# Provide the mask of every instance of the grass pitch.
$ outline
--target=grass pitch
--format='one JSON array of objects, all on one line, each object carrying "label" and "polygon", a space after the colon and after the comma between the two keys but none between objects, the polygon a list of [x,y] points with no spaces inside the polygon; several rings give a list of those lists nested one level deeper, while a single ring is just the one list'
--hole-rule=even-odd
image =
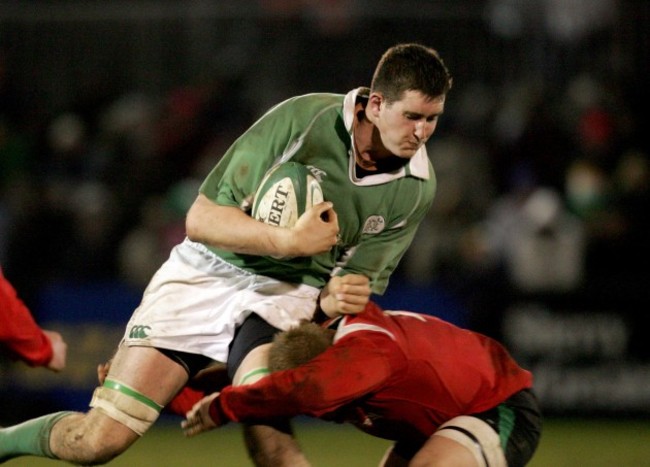
[{"label": "grass pitch", "polygon": [[[650,466],[650,420],[631,420],[549,419],[545,424],[541,444],[529,467],[637,467]],[[245,452],[239,426],[232,424],[221,429],[189,439],[184,438],[178,424],[181,419],[164,419],[122,456],[107,465],[114,467],[196,467],[205,466],[244,467],[252,465]],[[296,432],[303,449],[314,467],[366,467],[376,466],[390,443],[364,434],[349,426],[332,424],[319,421],[300,419],[295,424]],[[59,462],[31,457],[25,457],[6,462],[6,467],[49,467],[66,464]]]}]

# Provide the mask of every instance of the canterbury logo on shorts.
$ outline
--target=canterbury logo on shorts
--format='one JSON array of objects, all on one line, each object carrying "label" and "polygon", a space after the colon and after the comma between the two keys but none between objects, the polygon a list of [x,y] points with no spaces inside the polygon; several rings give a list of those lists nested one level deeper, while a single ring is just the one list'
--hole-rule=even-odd
[{"label": "canterbury logo on shorts", "polygon": [[134,325],[130,330],[129,334],[129,338],[138,339],[144,339],[149,337],[148,335],[148,331],[152,329],[151,328],[150,326],[142,325]]}]

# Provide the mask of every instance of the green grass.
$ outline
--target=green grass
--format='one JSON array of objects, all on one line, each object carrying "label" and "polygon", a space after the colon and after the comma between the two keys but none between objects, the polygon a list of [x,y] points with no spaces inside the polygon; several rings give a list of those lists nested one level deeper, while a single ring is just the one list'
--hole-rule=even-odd
[{"label": "green grass", "polygon": [[[529,467],[637,467],[650,466],[650,421],[632,420],[590,420],[552,419],[546,421],[540,447]],[[177,424],[164,421],[155,427],[128,451],[108,465],[112,467],[151,467],[248,466],[252,465],[246,456],[238,425],[233,425],[189,439],[183,437]],[[390,442],[365,435],[349,426],[338,425],[317,421],[300,421],[295,424],[300,443],[314,467],[344,466],[357,467],[376,466]],[[67,464],[31,457],[17,458],[3,465],[10,467],[48,467]]]},{"label": "green grass", "polygon": [[568,420],[548,420],[543,429],[541,442],[537,452],[528,467],[650,467],[650,420]]}]

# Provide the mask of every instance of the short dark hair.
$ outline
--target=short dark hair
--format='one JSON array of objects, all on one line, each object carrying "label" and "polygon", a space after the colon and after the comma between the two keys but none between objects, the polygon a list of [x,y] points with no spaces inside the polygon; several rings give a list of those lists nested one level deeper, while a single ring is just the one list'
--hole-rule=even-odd
[{"label": "short dark hair", "polygon": [[380,92],[389,103],[400,100],[405,92],[411,90],[420,92],[426,96],[433,98],[445,95],[451,88],[453,80],[447,68],[436,50],[419,44],[409,43],[395,45],[387,50],[380,59],[374,73],[371,85],[371,92]]},{"label": "short dark hair", "polygon": [[307,322],[287,331],[280,332],[275,336],[269,352],[269,370],[272,372],[296,367],[307,362],[326,350],[332,344],[333,340],[334,331],[326,329],[315,323],[311,322]]}]

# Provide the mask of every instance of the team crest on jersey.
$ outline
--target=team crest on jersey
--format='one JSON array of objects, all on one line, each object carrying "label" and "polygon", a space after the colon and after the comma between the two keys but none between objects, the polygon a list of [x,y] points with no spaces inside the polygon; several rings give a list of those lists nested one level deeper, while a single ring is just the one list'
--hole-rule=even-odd
[{"label": "team crest on jersey", "polygon": [[383,231],[385,227],[385,219],[381,216],[375,215],[367,218],[364,225],[362,233],[365,234],[377,234]]}]

